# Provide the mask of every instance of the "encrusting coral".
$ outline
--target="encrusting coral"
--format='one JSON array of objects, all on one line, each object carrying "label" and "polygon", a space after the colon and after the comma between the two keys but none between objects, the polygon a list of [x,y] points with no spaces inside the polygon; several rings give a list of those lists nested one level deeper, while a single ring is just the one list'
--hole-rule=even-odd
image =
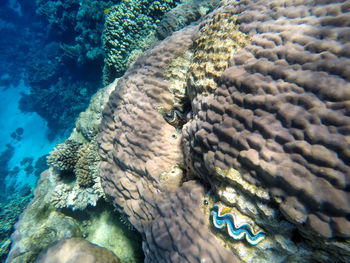
[{"label": "encrusting coral", "polygon": [[218,81],[222,73],[228,66],[229,59],[236,53],[250,42],[251,36],[240,31],[236,16],[229,12],[225,12],[214,16],[212,20],[202,24],[197,38],[195,39],[193,47],[193,57],[187,75],[187,92],[190,99],[193,100],[197,94],[205,93],[206,95],[214,92],[217,86]]}]

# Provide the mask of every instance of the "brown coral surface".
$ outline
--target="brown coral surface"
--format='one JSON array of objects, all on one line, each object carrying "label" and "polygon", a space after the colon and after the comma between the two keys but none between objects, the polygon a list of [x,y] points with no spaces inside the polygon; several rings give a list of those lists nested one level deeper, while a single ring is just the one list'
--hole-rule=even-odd
[{"label": "brown coral surface", "polygon": [[[255,1],[237,1],[225,0],[221,7],[210,14],[197,26],[191,26],[172,35],[141,56],[118,82],[104,111],[98,139],[101,159],[100,173],[104,190],[115,206],[129,217],[130,221],[142,235],[146,262],[234,262],[237,258],[217,240],[206,223],[207,217],[199,207],[205,190],[198,182],[190,181],[181,171],[185,163],[191,175],[197,176],[215,191],[215,185],[232,171],[236,171],[244,185],[240,189],[276,210],[297,226],[304,236],[315,241],[312,246],[320,250],[330,242],[343,242],[332,251],[325,251],[325,258],[341,249],[348,258],[348,242],[350,235],[350,165],[350,106],[350,59],[349,35],[350,1],[265,0]],[[169,112],[178,101],[174,100],[173,90],[186,90],[192,105],[191,121],[183,127],[182,134],[178,134],[175,128],[167,123],[157,109]],[[187,60],[177,76],[174,72],[181,60]],[[258,250],[263,254],[263,248],[271,244],[272,237]],[[291,242],[279,245],[287,250]],[[183,71],[188,71],[184,82]],[[243,252],[255,249],[250,247]],[[279,246],[278,240],[273,241]]]},{"label": "brown coral surface", "polygon": [[190,27],[170,37],[153,49],[147,52],[139,58],[119,81],[104,110],[99,137],[101,164],[100,172],[105,193],[109,196],[114,204],[129,216],[129,220],[144,236],[145,262],[171,262],[175,260],[179,262],[207,260],[204,262],[229,262],[235,261],[234,255],[218,243],[204,224],[204,214],[200,211],[201,193],[203,189],[195,184],[187,184],[174,193],[182,178],[182,172],[176,172],[175,166],[183,164],[183,158],[180,145],[181,137],[177,133],[175,128],[167,123],[155,108],[160,107],[170,109],[174,103],[170,87],[170,83],[165,76],[167,67],[171,61],[179,56],[189,48],[192,43],[192,36],[196,28]]},{"label": "brown coral surface", "polygon": [[212,174],[216,167],[223,169],[235,168],[239,170],[246,179],[269,190],[285,217],[295,224],[307,235],[312,234],[326,238],[343,237],[350,238],[350,166],[350,116],[350,83],[350,48],[349,41],[350,1],[291,1],[242,1],[234,7],[231,14],[236,15],[241,31],[252,36],[250,44],[233,56],[229,63],[229,68],[223,72],[215,92],[208,96],[198,96],[192,103],[195,115],[193,121],[184,128],[184,147],[187,163],[195,173],[208,182],[213,181]]},{"label": "brown coral surface", "polygon": [[49,248],[45,252],[41,254],[35,262],[38,263],[69,263],[73,262],[78,263],[119,263],[120,261],[117,256],[116,256],[110,251],[108,249],[97,246],[82,238],[71,238],[69,239],[64,239],[56,243]]}]

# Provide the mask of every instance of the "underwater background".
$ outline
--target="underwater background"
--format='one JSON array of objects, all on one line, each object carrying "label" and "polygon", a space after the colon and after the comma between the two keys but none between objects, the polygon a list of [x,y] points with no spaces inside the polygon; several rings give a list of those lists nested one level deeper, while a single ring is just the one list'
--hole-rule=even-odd
[{"label": "underwater background", "polygon": [[0,12],[0,29],[1,35],[0,44],[0,113],[2,120],[1,124],[0,159],[0,262],[4,262],[10,247],[10,236],[21,213],[32,199],[36,185],[41,173],[48,168],[46,159],[49,153],[57,143],[65,140],[72,130],[79,113],[86,108],[92,95],[102,86],[102,73],[104,53],[102,47],[102,34],[106,9],[121,1],[51,1],[9,0],[1,1]]},{"label": "underwater background", "polygon": [[59,0],[3,0],[0,4],[0,218],[0,262],[12,263],[33,262],[39,263],[84,261],[102,263],[135,262],[270,262],[350,262],[350,0]]},{"label": "underwater background", "polygon": [[[158,40],[153,33],[163,15],[182,1],[115,1],[71,0],[66,1],[26,0],[7,0],[1,2],[0,13],[0,31],[1,35],[0,56],[0,112],[2,119],[1,125],[0,158],[0,262],[4,262],[11,246],[10,236],[14,230],[14,225],[18,220],[20,215],[32,199],[41,173],[49,168],[47,158],[56,145],[68,138],[74,127],[79,114],[87,108],[93,94],[116,78],[122,76],[130,63],[154,42]],[[119,228],[136,241],[125,248],[120,240],[119,253],[127,254],[122,262],[138,262],[141,256],[137,254],[140,249],[140,238],[135,234],[135,230],[128,234],[128,228],[133,228],[124,219],[117,216],[115,223]],[[117,37],[105,29],[113,25],[114,15],[131,23],[117,27]],[[111,37],[116,41],[120,41],[124,48],[116,54],[107,48]],[[198,18],[201,14],[197,11],[193,17],[181,22],[180,27]],[[213,8],[214,4],[210,1],[204,13]],[[171,31],[160,34],[159,39],[165,38]],[[18,259],[29,263],[34,259]],[[105,220],[114,220],[107,214]],[[82,220],[83,215],[74,215]],[[33,255],[38,255],[34,250]]]}]

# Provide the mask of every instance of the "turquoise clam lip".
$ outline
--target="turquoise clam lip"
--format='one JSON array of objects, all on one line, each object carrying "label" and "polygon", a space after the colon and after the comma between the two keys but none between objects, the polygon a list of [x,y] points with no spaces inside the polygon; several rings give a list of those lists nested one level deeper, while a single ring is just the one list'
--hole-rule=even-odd
[{"label": "turquoise clam lip", "polygon": [[241,240],[245,239],[250,245],[256,245],[265,239],[265,235],[266,235],[264,231],[258,231],[256,234],[249,224],[242,224],[237,226],[234,221],[233,215],[228,213],[221,214],[220,209],[218,205],[214,205],[211,210],[212,217],[214,226],[218,229],[222,229],[226,225],[229,236],[236,240]]}]

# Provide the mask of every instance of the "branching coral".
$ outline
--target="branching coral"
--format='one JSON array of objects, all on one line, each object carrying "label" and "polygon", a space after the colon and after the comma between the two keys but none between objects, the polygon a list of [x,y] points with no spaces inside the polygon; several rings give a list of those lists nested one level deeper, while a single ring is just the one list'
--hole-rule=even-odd
[{"label": "branching coral", "polygon": [[58,144],[50,154],[47,160],[47,164],[52,167],[62,171],[68,171],[73,170],[78,160],[78,156],[77,153],[79,149],[81,146],[81,144],[73,140],[68,139],[63,143]]},{"label": "branching coral", "polygon": [[81,210],[85,209],[87,205],[95,206],[99,199],[104,196],[98,172],[99,157],[97,152],[97,148],[95,140],[84,144],[80,144],[73,140],[69,139],[64,144],[59,144],[49,157],[48,163],[51,167],[58,168],[59,171],[66,171],[68,170],[74,172],[76,180],[70,183],[64,182],[57,173],[53,170],[53,179],[56,183],[56,187],[52,194],[51,199],[52,204],[57,208],[61,208],[68,207],[74,210],[77,209]]},{"label": "branching coral", "polygon": [[[64,143],[58,144],[51,153],[48,159],[48,165],[56,169],[52,169],[51,179],[55,186],[51,194],[50,201],[56,208],[69,208],[73,210],[84,210],[88,205],[95,206],[100,198],[105,196],[101,186],[101,181],[98,174],[99,158],[95,137],[97,133],[97,127],[101,120],[102,111],[107,100],[114,86],[110,85],[96,93],[91,100],[90,104],[86,111],[82,112],[76,122],[76,127],[68,140]],[[70,182],[63,180],[58,174],[67,170],[73,173],[76,179]]]},{"label": "branching coral", "polygon": [[89,60],[102,62],[103,52],[101,48],[101,42],[100,37],[103,29],[104,15],[104,10],[119,1],[111,1],[107,0],[97,1],[84,1],[82,4],[79,0],[59,1],[50,1],[36,0],[37,9],[37,13],[46,20],[48,21],[51,33],[61,40],[63,43],[62,47],[65,54],[69,56],[73,55],[80,65]]},{"label": "branching coral", "polygon": [[96,143],[93,140],[92,142],[84,144],[79,150],[77,153],[78,157],[78,160],[74,168],[74,172],[77,178],[77,182],[80,187],[87,187],[92,186],[94,182],[93,179],[93,174],[96,172],[94,168],[96,167],[99,160],[99,157],[97,153]]},{"label": "branching coral", "polygon": [[181,1],[179,0],[158,1],[150,0],[134,1],[125,0],[109,9],[106,18],[105,27],[103,35],[103,44],[106,55],[104,69],[104,84],[106,85],[113,81],[116,77],[120,77],[125,70],[127,65],[130,64],[130,58],[132,51],[138,49],[145,50],[150,44],[145,44],[145,40],[148,35],[155,31],[156,27],[163,15]]}]

